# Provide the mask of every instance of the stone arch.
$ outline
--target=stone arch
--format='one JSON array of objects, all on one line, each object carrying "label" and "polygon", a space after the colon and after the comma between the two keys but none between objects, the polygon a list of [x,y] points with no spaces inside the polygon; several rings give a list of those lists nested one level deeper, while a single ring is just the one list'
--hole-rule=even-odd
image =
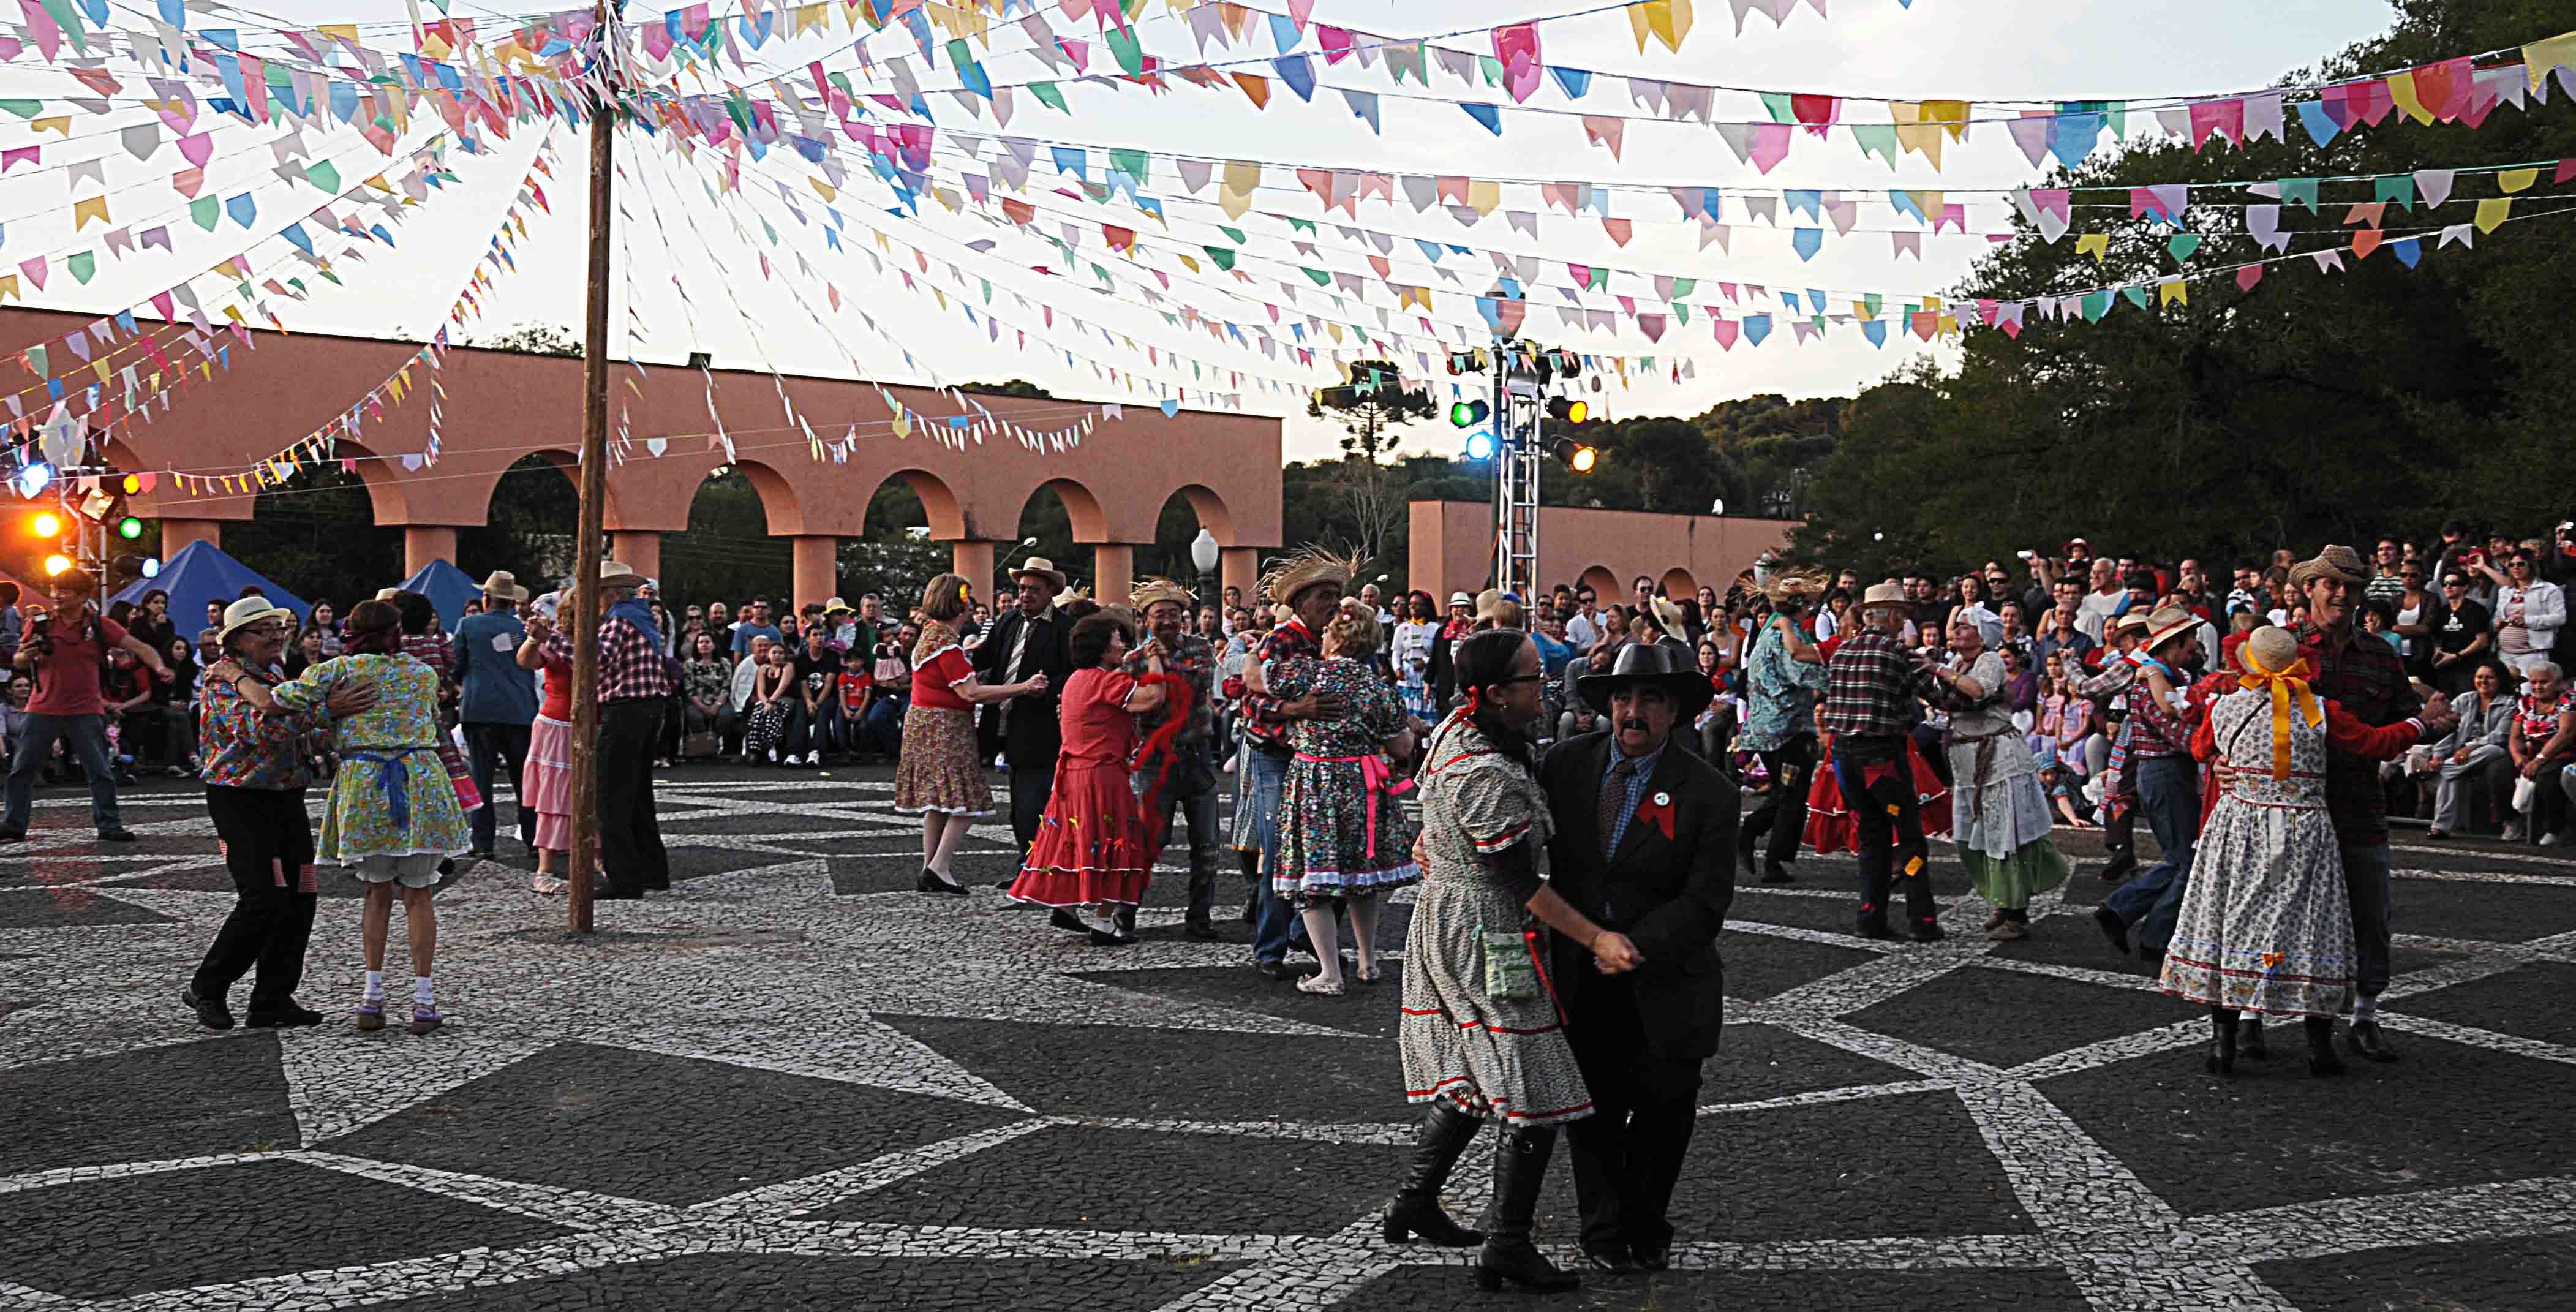
[{"label": "stone arch", "polygon": [[1221,495],[1203,485],[1192,483],[1176,489],[1174,494],[1186,498],[1202,524],[1216,539],[1221,546],[1238,546],[1234,516]]},{"label": "stone arch", "polygon": [[1678,600],[1695,598],[1698,585],[1693,575],[1687,569],[1675,567],[1665,571],[1660,583],[1661,594],[1669,599]]},{"label": "stone arch", "polygon": [[862,505],[872,504],[876,494],[887,482],[902,480],[921,502],[933,540],[954,541],[967,537],[967,530],[963,508],[954,490],[940,476],[918,468],[906,468],[891,472],[870,489]]},{"label": "stone arch", "polygon": [[1589,586],[1593,589],[1599,602],[1604,605],[1622,604],[1626,596],[1626,586],[1615,573],[1605,566],[1596,564],[1583,571],[1577,582],[1577,587]]},{"label": "stone arch", "polygon": [[1066,509],[1075,543],[1094,544],[1111,541],[1109,521],[1098,499],[1087,486],[1071,478],[1057,477],[1040,484],[1023,501],[1023,515],[1027,501],[1042,491],[1054,491]]},{"label": "stone arch", "polygon": [[792,480],[770,465],[760,461],[736,459],[730,466],[744,475],[761,499],[768,532],[773,537],[802,536],[806,531],[806,514]]}]

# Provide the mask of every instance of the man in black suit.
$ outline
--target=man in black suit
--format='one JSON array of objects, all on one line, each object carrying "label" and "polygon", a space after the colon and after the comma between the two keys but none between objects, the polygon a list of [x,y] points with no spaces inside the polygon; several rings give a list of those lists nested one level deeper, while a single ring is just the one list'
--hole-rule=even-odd
[{"label": "man in black suit", "polygon": [[998,750],[1009,765],[1012,825],[1020,852],[1025,855],[1034,839],[1051,794],[1055,762],[1061,746],[1059,694],[1071,672],[1070,623],[1052,603],[1065,586],[1065,576],[1047,559],[1031,556],[1015,571],[1016,605],[996,619],[974,652],[973,667],[985,683],[1021,682],[1042,673],[1048,678],[1048,692],[1011,699],[992,708],[979,730],[979,750],[987,761]]},{"label": "man in black suit", "polygon": [[1723,989],[1716,944],[1732,894],[1738,801],[1736,785],[1670,736],[1705,708],[1714,691],[1686,656],[1661,645],[1622,645],[1611,668],[1579,677],[1576,692],[1606,720],[1606,728],[1558,743],[1539,767],[1557,826],[1550,848],[1550,887],[1589,918],[1630,938],[1643,961],[1632,974],[1603,975],[1587,951],[1559,934],[1552,945],[1553,981],[1566,1015],[1565,1032],[1594,1101],[1595,1113],[1566,1127],[1587,1265],[1611,1273],[1665,1270],[1674,1233],[1666,1214],[1695,1125],[1702,1063],[1718,1049]]}]

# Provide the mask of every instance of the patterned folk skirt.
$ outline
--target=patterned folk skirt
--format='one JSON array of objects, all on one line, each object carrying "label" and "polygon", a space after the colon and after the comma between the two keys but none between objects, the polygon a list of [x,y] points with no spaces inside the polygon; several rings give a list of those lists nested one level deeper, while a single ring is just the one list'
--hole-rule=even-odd
[{"label": "patterned folk skirt", "polygon": [[2196,844],[2188,883],[2159,983],[2164,992],[2223,1009],[2279,1015],[2334,1016],[2348,1007],[2355,975],[2349,902],[2336,835],[2322,800],[2300,805],[2256,804],[2232,795],[2221,798]]},{"label": "patterned folk skirt", "polygon": [[1049,800],[1023,868],[1007,894],[1016,901],[1059,908],[1107,904],[1132,906],[1139,902],[1148,884],[1155,854],[1124,763],[1058,758]]},{"label": "patterned folk skirt", "polygon": [[978,818],[994,814],[991,792],[979,762],[971,711],[928,707],[915,704],[906,713],[897,771],[894,809],[901,814],[937,813]]},{"label": "patterned folk skirt", "polygon": [[1485,930],[1510,935],[1523,925],[1527,913],[1501,886],[1467,874],[1443,874],[1436,866],[1420,889],[1407,939],[1399,1044],[1406,1099],[1417,1104],[1445,1098],[1473,1114],[1499,1116],[1509,1127],[1554,1125],[1591,1114],[1592,1100],[1562,1029],[1553,1001],[1543,988],[1535,998],[1496,999],[1485,988]]}]

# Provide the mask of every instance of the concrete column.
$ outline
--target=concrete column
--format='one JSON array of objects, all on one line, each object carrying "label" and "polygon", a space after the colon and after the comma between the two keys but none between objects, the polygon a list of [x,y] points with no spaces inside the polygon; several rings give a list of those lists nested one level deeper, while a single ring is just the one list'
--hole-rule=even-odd
[{"label": "concrete column", "polygon": [[1257,591],[1259,574],[1258,553],[1256,549],[1247,547],[1232,547],[1223,549],[1221,560],[1221,586],[1238,588],[1246,608],[1258,603]]},{"label": "concrete column", "polygon": [[793,604],[800,613],[804,605],[826,603],[837,591],[837,537],[830,535],[801,535],[792,538],[793,564]]},{"label": "concrete column", "polygon": [[456,529],[451,526],[429,525],[405,525],[405,566],[406,576],[425,568],[434,560],[443,558],[455,564],[456,544]]},{"label": "concrete column", "polygon": [[657,531],[611,531],[610,536],[610,557],[628,567],[645,578],[658,580],[662,578],[660,556],[662,534]]},{"label": "concrete column", "polygon": [[1132,591],[1134,579],[1133,546],[1129,544],[1103,543],[1094,545],[1094,578],[1091,585],[1093,598],[1105,605],[1124,603]]},{"label": "concrete column", "polygon": [[976,596],[989,602],[994,600],[996,548],[996,542],[987,540],[960,539],[952,542],[952,571],[965,579]]},{"label": "concrete column", "polygon": [[219,548],[221,540],[221,521],[206,519],[186,519],[164,518],[159,521],[161,528],[161,558],[165,561],[192,542],[202,541]]}]

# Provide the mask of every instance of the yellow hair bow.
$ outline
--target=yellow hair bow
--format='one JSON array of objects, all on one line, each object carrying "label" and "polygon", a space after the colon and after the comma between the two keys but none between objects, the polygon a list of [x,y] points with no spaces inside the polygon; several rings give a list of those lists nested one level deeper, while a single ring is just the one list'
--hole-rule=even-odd
[{"label": "yellow hair bow", "polygon": [[2240,686],[2269,691],[2271,705],[2273,736],[2272,778],[2285,781],[2291,773],[2290,716],[2294,701],[2301,718],[2313,729],[2323,728],[2324,713],[2308,682],[2315,671],[2304,657],[2294,660],[2285,670],[2264,670],[2250,648],[2245,654],[2246,673],[2240,678]]}]

